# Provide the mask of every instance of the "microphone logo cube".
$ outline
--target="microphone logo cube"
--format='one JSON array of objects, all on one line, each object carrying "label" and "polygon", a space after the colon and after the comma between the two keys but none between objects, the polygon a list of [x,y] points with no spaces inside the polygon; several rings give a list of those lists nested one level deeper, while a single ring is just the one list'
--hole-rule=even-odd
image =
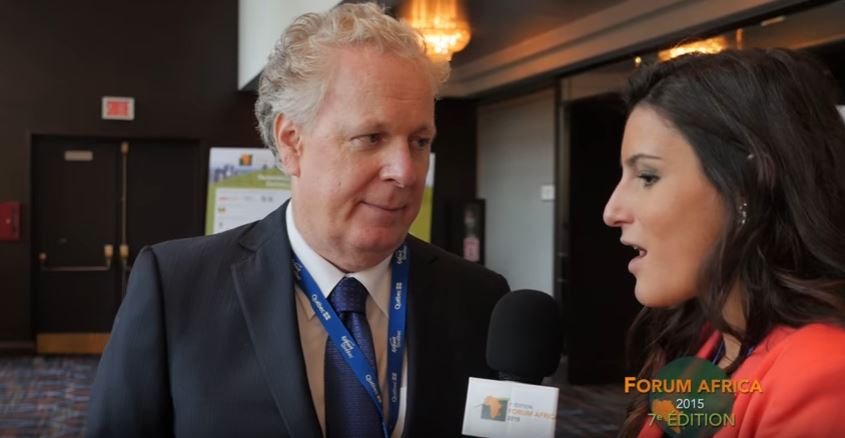
[{"label": "microphone logo cube", "polygon": [[491,396],[486,396],[482,405],[481,414],[481,418],[487,420],[502,421],[502,422],[506,421],[507,408],[509,399],[505,398],[498,398]]},{"label": "microphone logo cube", "polygon": [[559,390],[555,387],[533,385],[510,381],[499,381],[469,377],[462,432],[463,435],[492,438],[554,438]]}]

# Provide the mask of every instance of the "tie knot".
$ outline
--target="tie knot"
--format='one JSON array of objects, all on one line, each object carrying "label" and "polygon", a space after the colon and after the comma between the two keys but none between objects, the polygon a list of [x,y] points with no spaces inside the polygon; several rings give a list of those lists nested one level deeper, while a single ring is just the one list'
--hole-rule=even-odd
[{"label": "tie knot", "polygon": [[351,312],[365,314],[366,312],[366,301],[368,294],[367,289],[357,279],[350,277],[344,277],[335,287],[330,295],[329,300],[337,313]]}]

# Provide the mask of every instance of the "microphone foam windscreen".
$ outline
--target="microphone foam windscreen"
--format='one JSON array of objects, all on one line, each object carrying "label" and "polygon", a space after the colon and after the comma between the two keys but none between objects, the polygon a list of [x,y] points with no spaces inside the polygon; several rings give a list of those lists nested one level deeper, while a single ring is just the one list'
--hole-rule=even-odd
[{"label": "microphone foam windscreen", "polygon": [[536,290],[517,290],[504,295],[497,303],[491,315],[487,342],[486,359],[489,367],[501,373],[540,380],[545,376],[553,374],[559,365],[562,341],[561,320],[557,303],[550,295]]}]

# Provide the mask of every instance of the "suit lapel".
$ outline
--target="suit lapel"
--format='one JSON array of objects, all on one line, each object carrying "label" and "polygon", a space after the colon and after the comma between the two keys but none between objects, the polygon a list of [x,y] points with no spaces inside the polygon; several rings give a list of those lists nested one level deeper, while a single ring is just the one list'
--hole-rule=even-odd
[{"label": "suit lapel", "polygon": [[429,383],[420,381],[419,367],[425,357],[425,352],[421,352],[420,335],[425,329],[422,324],[431,319],[430,310],[431,302],[427,298],[431,289],[433,268],[432,264],[437,258],[429,252],[415,238],[408,236],[408,242],[411,255],[410,278],[410,288],[408,298],[407,333],[408,337],[407,344],[408,348],[407,381],[408,387],[406,397],[406,412],[403,430],[403,436],[410,436],[410,431],[414,430],[414,422],[419,421],[430,421],[430,419],[417,419],[414,414],[417,395],[417,389]]},{"label": "suit lapel", "polygon": [[290,258],[291,252],[287,234],[284,213],[288,202],[256,224],[240,241],[241,245],[253,251],[253,255],[231,266],[239,300],[255,350],[273,396],[290,436],[297,437],[321,437],[321,431],[314,409],[303,358],[298,328]]}]

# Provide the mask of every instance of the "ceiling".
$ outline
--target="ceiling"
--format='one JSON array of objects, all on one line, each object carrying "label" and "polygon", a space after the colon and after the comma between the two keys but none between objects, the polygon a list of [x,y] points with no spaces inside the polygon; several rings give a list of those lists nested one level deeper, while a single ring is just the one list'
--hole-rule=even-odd
[{"label": "ceiling", "polygon": [[452,64],[456,68],[527,39],[544,33],[576,20],[623,2],[623,0],[466,0],[466,6],[472,31],[472,39],[464,50],[454,55]]},{"label": "ceiling", "polygon": [[[576,20],[621,3],[626,0],[463,0],[472,32],[471,41],[464,50],[454,55],[451,65],[455,68],[514,45],[519,42],[544,33]],[[381,2],[393,13],[409,0],[387,0]],[[346,0],[341,3],[357,3],[367,0]]]},{"label": "ceiling", "polygon": [[[790,11],[789,19],[785,22],[764,30],[751,25],[747,28],[746,39],[749,44],[765,36],[762,46],[795,46],[798,40],[806,41],[803,47],[813,46],[826,41],[845,38],[841,25],[845,10],[845,0],[463,0],[472,32],[471,42],[464,50],[454,55],[450,80],[441,91],[448,97],[477,97],[522,82],[541,79],[576,70],[640,50],[654,50],[655,45],[681,40],[715,28],[736,29],[736,23],[752,23],[755,17],[773,16],[781,11]],[[394,13],[410,0],[377,0]],[[809,6],[812,10],[794,17],[791,13]],[[359,2],[368,0],[344,0],[343,2]]]}]

